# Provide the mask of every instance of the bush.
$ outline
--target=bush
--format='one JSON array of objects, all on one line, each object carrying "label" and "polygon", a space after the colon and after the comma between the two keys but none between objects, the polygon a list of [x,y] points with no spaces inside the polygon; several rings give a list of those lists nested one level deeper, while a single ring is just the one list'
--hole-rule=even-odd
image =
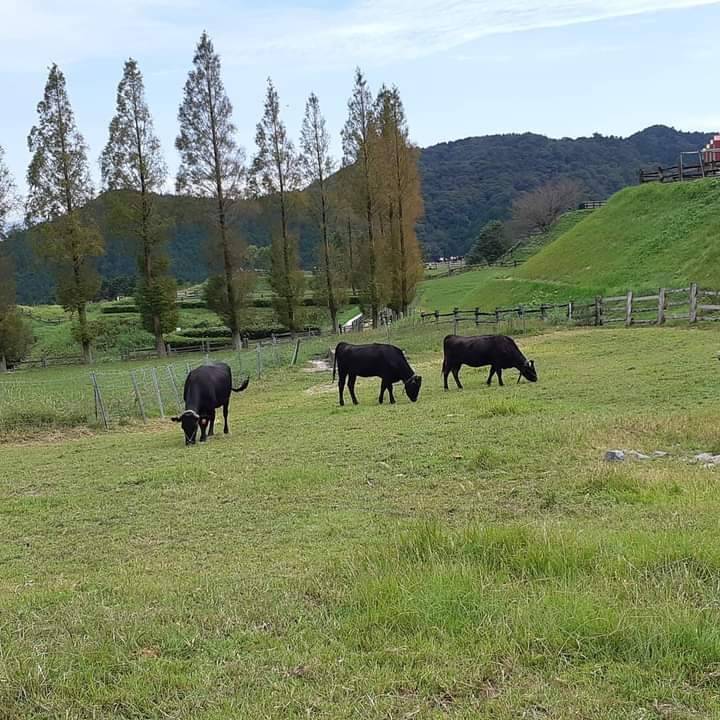
[{"label": "bush", "polygon": [[135,314],[139,312],[135,304],[127,303],[116,303],[114,304],[109,304],[101,306],[101,313],[106,314]]}]

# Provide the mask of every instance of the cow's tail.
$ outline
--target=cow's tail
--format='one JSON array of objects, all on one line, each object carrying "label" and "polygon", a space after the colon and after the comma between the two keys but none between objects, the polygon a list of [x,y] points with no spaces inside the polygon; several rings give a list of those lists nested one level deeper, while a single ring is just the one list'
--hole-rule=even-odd
[{"label": "cow's tail", "polygon": [[249,377],[244,380],[244,381],[239,387],[235,388],[233,386],[232,391],[235,392],[241,392],[245,390],[248,386],[249,384]]},{"label": "cow's tail", "polygon": [[337,357],[337,352],[333,352],[333,374],[332,378],[333,382],[335,381],[336,377]]}]

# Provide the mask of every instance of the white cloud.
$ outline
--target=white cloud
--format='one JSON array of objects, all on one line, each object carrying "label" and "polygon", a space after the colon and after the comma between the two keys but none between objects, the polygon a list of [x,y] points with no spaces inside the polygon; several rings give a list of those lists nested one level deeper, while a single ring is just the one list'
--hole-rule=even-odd
[{"label": "white cloud", "polygon": [[342,7],[296,6],[233,2],[229,0],[74,0],[62,4],[51,0],[0,0],[0,71],[22,70],[55,60],[62,63],[125,56],[131,53],[160,54],[173,53],[193,42],[206,25],[229,62],[252,63],[266,55],[290,55],[309,64],[338,60],[376,64],[413,59],[453,49],[488,35],[556,27],[639,14],[717,4],[720,0],[483,0],[356,0]]}]

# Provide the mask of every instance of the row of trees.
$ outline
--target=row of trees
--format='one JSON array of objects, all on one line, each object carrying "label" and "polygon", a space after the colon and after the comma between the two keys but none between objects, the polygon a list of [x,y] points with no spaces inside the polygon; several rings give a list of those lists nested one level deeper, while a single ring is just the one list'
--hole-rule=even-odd
[{"label": "row of trees", "polygon": [[[421,273],[421,255],[414,227],[422,212],[417,148],[410,143],[404,110],[397,88],[383,87],[374,98],[362,73],[358,69],[342,135],[344,155],[340,173],[330,151],[331,141],[317,96],[313,94],[307,100],[298,149],[289,136],[281,115],[278,92],[269,78],[263,114],[255,136],[256,152],[249,164],[238,141],[231,104],[222,81],[220,59],[205,32],[197,46],[178,113],[179,132],[174,144],[181,158],[175,184],[177,193],[209,201],[213,211],[204,220],[212,228],[210,255],[219,271],[206,282],[207,302],[231,329],[234,345],[239,348],[255,277],[247,245],[234,229],[233,217],[244,198],[263,197],[280,211],[267,214],[276,220],[270,230],[270,279],[278,319],[291,330],[301,329],[305,276],[300,266],[298,239],[292,228],[299,201],[310,204],[318,223],[320,243],[314,290],[326,303],[333,327],[338,327],[338,311],[352,287],[376,325],[381,307],[389,306],[400,313],[408,309]],[[77,127],[62,71],[53,64],[28,142],[32,156],[27,175],[26,223],[36,230],[38,256],[55,272],[57,301],[78,319],[74,331],[87,363],[92,360],[92,329],[87,317],[87,304],[97,295],[101,283],[93,262],[103,253],[103,236],[85,208],[95,196],[84,139]],[[159,355],[165,352],[164,334],[177,325],[176,284],[170,273],[167,251],[168,221],[158,210],[157,198],[165,189],[168,173],[147,101],[142,75],[135,59],[126,61],[107,141],[100,158],[101,177],[113,229],[134,241],[138,267],[135,299],[146,329],[153,333]],[[7,210],[0,194],[0,219],[9,213],[11,192],[7,193]],[[0,182],[10,174],[0,164]]]}]

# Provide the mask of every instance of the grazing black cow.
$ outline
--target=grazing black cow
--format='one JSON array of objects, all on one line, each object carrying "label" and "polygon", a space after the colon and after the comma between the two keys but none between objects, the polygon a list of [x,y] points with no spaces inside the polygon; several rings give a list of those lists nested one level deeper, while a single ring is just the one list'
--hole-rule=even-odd
[{"label": "grazing black cow", "polygon": [[336,347],[333,370],[333,382],[337,371],[339,376],[339,392],[340,406],[344,405],[344,390],[346,379],[353,404],[357,405],[358,401],[355,394],[356,377],[381,377],[381,385],[379,403],[383,403],[385,391],[388,391],[391,405],[395,403],[392,385],[396,382],[403,382],[407,395],[413,403],[417,400],[423,379],[414,373],[402,351],[393,345],[385,344],[352,345],[341,341]]},{"label": "grazing black cow", "polygon": [[208,437],[214,435],[214,426],[216,409],[222,406],[224,419],[224,433],[228,434],[228,411],[231,392],[241,392],[247,388],[250,379],[246,379],[238,388],[232,387],[232,376],[230,367],[224,363],[216,363],[199,367],[191,371],[186,378],[184,389],[185,410],[181,415],[170,418],[175,422],[181,423],[185,436],[185,445],[195,445],[198,427],[201,433],[200,442],[205,442]]},{"label": "grazing black cow", "polygon": [[459,377],[459,370],[463,364],[473,367],[492,366],[486,383],[490,386],[493,375],[497,374],[499,385],[503,387],[502,373],[504,369],[516,368],[520,373],[518,381],[523,377],[532,382],[536,382],[538,378],[533,360],[527,360],[513,339],[507,336],[492,335],[468,337],[453,335],[449,335],[444,338],[444,357],[442,369],[445,390],[448,390],[448,375],[452,373],[458,388],[463,389]]}]

